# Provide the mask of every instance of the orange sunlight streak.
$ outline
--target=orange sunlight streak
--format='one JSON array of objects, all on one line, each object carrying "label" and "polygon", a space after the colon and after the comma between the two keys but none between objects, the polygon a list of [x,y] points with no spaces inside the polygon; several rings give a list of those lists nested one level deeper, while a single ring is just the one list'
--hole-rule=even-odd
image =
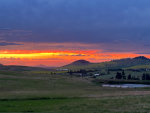
[{"label": "orange sunlight streak", "polygon": [[[127,58],[131,58],[139,56],[139,54],[129,53],[114,53],[108,52],[110,53],[104,53],[99,50],[88,50],[70,51],[62,51],[58,50],[52,51],[32,50],[0,50],[0,63],[7,65],[20,65],[35,66],[39,65],[54,66],[61,66],[72,62],[73,61],[81,59],[84,59],[93,62],[101,62],[108,61],[116,59]],[[145,55],[145,56],[150,58],[150,56],[149,55]]]}]

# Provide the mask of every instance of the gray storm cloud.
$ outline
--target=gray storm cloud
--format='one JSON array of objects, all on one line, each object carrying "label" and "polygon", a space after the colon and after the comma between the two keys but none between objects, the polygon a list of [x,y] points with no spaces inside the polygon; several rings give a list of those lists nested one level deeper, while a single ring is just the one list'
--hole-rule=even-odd
[{"label": "gray storm cloud", "polygon": [[150,0],[0,0],[0,17],[1,19],[0,24],[1,28],[6,28],[22,30],[27,31],[32,31],[32,35],[27,33],[27,35],[20,33],[16,35],[7,36],[7,35],[3,36],[3,40],[10,41],[17,41],[48,42],[74,42],[97,43],[105,43],[109,45],[110,42],[115,44],[117,40],[122,40],[121,43],[124,43],[124,39],[128,40],[126,43],[130,42],[135,43],[139,43],[144,45],[150,41],[150,34],[149,30],[150,26],[150,20],[149,22],[150,16]]}]

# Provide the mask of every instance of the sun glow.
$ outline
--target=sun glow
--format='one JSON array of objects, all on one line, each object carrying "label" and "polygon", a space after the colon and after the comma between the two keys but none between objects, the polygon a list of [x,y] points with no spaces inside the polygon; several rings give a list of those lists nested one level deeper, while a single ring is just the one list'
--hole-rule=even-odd
[{"label": "sun glow", "polygon": [[21,60],[21,58],[26,59],[42,59],[54,57],[59,56],[85,56],[85,54],[74,53],[64,52],[48,52],[34,53],[11,53],[10,51],[10,54],[7,50],[7,53],[5,50],[4,52],[0,52],[0,58],[16,58],[16,59],[20,58]]},{"label": "sun glow", "polygon": [[[45,50],[41,51],[43,50],[0,50],[0,63],[7,65],[20,65],[35,66],[39,65],[54,66],[60,66],[65,65],[72,62],[73,61],[81,59],[83,59],[87,60],[91,62],[101,62],[108,61],[116,59],[127,58],[131,58],[135,57],[140,56],[139,54],[131,53],[128,52],[124,53],[107,52],[103,52],[100,50],[73,50],[75,51],[70,50],[66,50],[62,51],[58,50],[51,51]],[[145,55],[145,56],[150,58],[150,56],[149,55]]]}]

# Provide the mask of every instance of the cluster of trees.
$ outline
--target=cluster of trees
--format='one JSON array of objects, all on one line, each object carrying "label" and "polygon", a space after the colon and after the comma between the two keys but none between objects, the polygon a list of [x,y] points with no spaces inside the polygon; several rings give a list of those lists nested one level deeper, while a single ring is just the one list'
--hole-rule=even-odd
[{"label": "cluster of trees", "polygon": [[[120,79],[129,80],[140,80],[140,78],[138,77],[132,76],[131,74],[127,75],[125,74],[124,70],[121,72],[117,72],[116,75],[116,79]],[[145,72],[142,76],[142,80],[150,80],[150,74],[146,73]]]},{"label": "cluster of trees", "polygon": [[142,80],[150,80],[150,74],[146,73],[145,72],[142,76]]},{"label": "cluster of trees", "polygon": [[73,73],[81,73],[82,76],[88,75],[86,74],[89,72],[83,69],[78,70],[80,71],[74,71],[70,70],[67,72],[71,75],[73,75]]},{"label": "cluster of trees", "polygon": [[127,79],[125,74],[124,70],[121,72],[117,72],[116,75],[116,79]]},{"label": "cluster of trees", "polygon": [[[136,76],[138,77],[133,76],[130,74],[126,74],[124,70],[118,70],[118,72],[116,74],[115,79],[119,79],[122,80],[120,79],[125,80],[142,80],[140,79],[145,80],[150,80],[150,74],[146,73],[142,73],[144,74],[140,77]],[[82,76],[88,76],[86,75],[90,76],[94,75],[91,73],[96,71],[94,70],[89,70],[81,69],[77,71],[74,71],[70,70],[67,72],[71,75],[74,75],[72,74],[77,75],[84,77]],[[108,71],[107,69],[107,72],[106,72],[108,75],[111,74],[109,69]],[[105,75],[105,74],[101,72],[101,75]],[[114,79],[114,77],[111,78]]]}]

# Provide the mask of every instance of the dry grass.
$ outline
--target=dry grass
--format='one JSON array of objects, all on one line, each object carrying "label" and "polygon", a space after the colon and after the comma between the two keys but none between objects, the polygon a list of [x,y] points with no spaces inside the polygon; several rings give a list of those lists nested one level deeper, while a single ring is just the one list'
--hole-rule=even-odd
[{"label": "dry grass", "polygon": [[150,98],[149,96],[150,94],[150,88],[133,88],[135,89],[129,88],[124,89],[122,88],[104,88],[98,85],[91,82],[91,79],[84,78],[72,77],[57,75],[28,73],[24,73],[8,75],[1,74],[0,77],[0,112],[37,112],[41,112],[64,113],[87,113],[114,112],[112,113],[125,112],[127,113],[132,112],[136,112],[140,111],[140,113],[144,112],[148,113],[150,106],[149,102]]}]

